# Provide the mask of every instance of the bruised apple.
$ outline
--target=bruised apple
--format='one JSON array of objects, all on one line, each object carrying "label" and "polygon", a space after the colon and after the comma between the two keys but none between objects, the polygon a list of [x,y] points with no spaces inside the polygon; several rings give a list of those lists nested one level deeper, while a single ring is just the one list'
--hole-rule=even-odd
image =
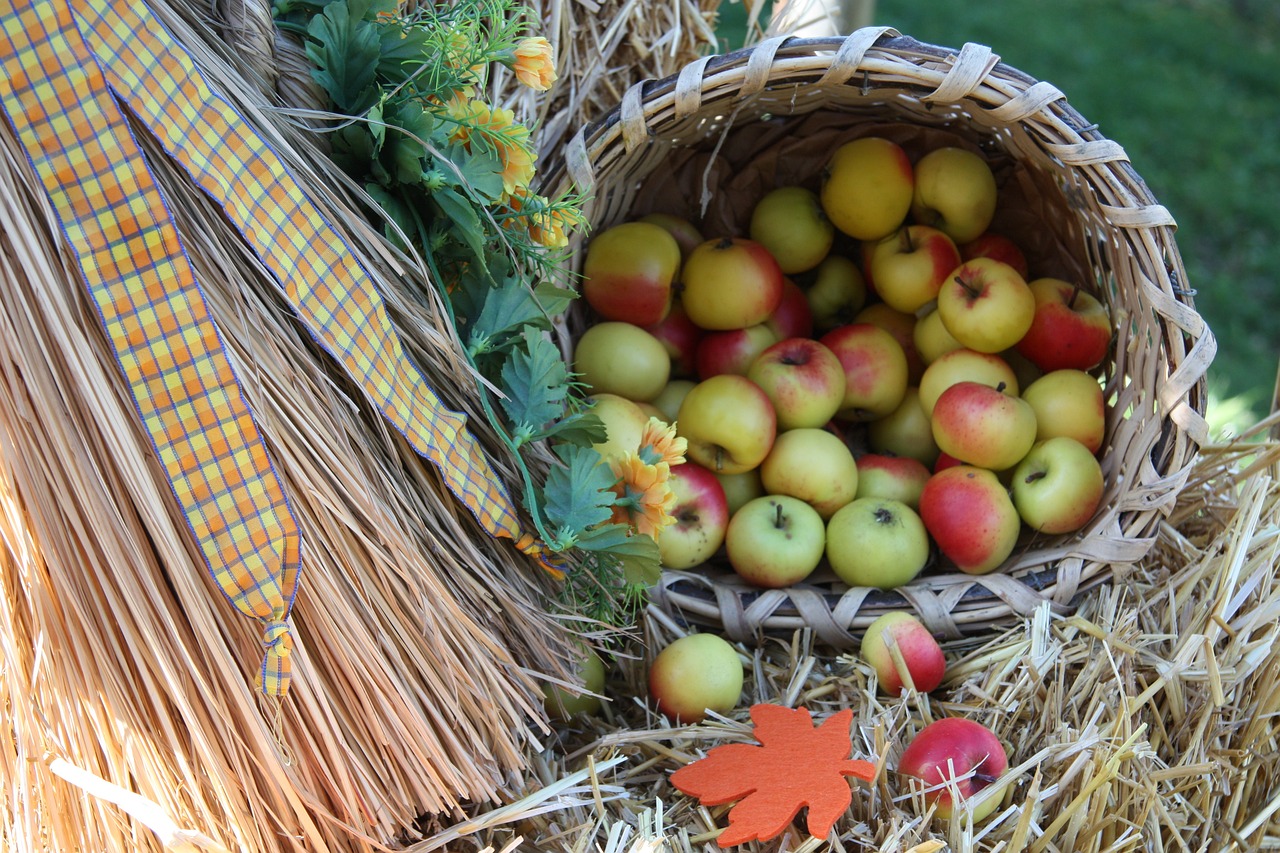
[{"label": "bruised apple", "polygon": [[728,504],[723,487],[712,472],[697,463],[687,461],[671,469],[668,482],[675,497],[675,504],[670,513],[675,522],[663,529],[657,541],[662,564],[671,569],[688,569],[701,564],[715,554],[723,543],[729,520]]}]

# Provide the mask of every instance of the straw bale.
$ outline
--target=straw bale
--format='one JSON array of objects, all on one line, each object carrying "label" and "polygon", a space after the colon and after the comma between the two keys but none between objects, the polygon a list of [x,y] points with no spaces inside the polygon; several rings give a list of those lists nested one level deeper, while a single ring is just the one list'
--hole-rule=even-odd
[{"label": "straw bale", "polygon": [[[567,679],[572,634],[548,606],[554,587],[535,562],[490,536],[314,342],[224,216],[138,128],[205,293],[302,528],[303,568],[295,610],[294,683],[288,700],[278,707],[255,694],[254,673],[262,657],[258,627],[230,608],[204,570],[73,264],[54,239],[58,227],[8,126],[0,128],[0,617],[3,743],[0,849],[147,851],[167,839],[191,849],[205,843],[236,850],[372,850],[403,845],[429,832],[432,815],[453,820],[467,804],[503,801],[522,781],[528,757],[544,735],[539,674]],[[226,62],[227,46],[208,30],[203,11],[156,3],[152,7],[192,50],[213,82],[288,160],[372,270],[407,348],[443,401],[452,408],[477,413],[477,385],[420,266],[392,252],[362,219],[333,168],[308,138]],[[483,417],[471,426],[511,490],[519,480]]]},{"label": "straw bale", "polygon": [[[852,806],[827,840],[807,839],[801,820],[778,840],[735,848],[750,851],[1021,851],[1280,850],[1280,586],[1275,569],[1280,558],[1280,442],[1261,440],[1280,420],[1276,413],[1240,440],[1205,446],[1175,511],[1148,557],[1089,594],[1072,616],[1057,616],[1046,606],[1014,628],[946,643],[948,678],[934,694],[890,698],[877,694],[872,669],[852,654],[833,653],[806,631],[772,636],[759,648],[738,646],[749,677],[737,711],[693,726],[670,726],[645,705],[644,673],[655,652],[688,629],[654,608],[646,617],[643,636],[617,650],[604,715],[567,724],[540,759],[542,780],[589,777],[599,796],[567,798],[558,811],[532,813],[542,789],[531,787],[528,817],[476,833],[476,849],[619,851],[713,851],[728,807],[704,808],[669,785],[669,773],[722,742],[752,742],[747,707],[757,701],[809,707],[819,718],[844,708],[854,708],[854,755],[880,763],[876,783],[857,786]],[[931,818],[921,798],[893,769],[911,734],[932,719],[959,714],[989,725],[1008,747],[1011,779],[992,818],[978,824]]]}]

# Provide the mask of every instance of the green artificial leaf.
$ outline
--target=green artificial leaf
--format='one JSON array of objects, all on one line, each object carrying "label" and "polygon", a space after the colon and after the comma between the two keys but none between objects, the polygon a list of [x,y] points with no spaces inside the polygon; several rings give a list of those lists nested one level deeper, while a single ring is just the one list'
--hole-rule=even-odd
[{"label": "green artificial leaf", "polygon": [[502,176],[503,165],[498,152],[491,147],[469,151],[459,143],[448,147],[442,152],[444,157],[456,167],[456,172],[451,171],[455,187],[466,188],[487,202],[492,202],[501,198],[505,191]]},{"label": "green artificial leaf", "polygon": [[571,303],[577,299],[577,294],[572,290],[559,287],[549,282],[543,282],[534,287],[534,293],[540,306],[548,318],[558,316],[568,309]]},{"label": "green artificial leaf", "polygon": [[348,174],[357,178],[362,178],[370,173],[372,165],[378,155],[378,144],[370,124],[353,122],[332,133],[332,157],[335,163]]},{"label": "green artificial leaf", "polygon": [[[412,209],[397,195],[377,184],[370,183],[366,185],[365,189],[387,219],[401,230],[411,240],[421,240],[421,223],[414,215]],[[404,242],[394,228],[388,223],[384,228],[384,235],[398,247],[405,248]]]},{"label": "green artificial leaf", "polygon": [[364,18],[368,5],[367,0],[339,0],[329,4],[322,13],[312,19],[307,31],[311,37],[306,46],[307,57],[314,63],[313,77],[324,89],[339,111],[350,116],[362,115],[379,100],[376,72],[380,54],[380,42],[375,26]]},{"label": "green artificial leaf", "polygon": [[598,452],[591,448],[574,445],[560,445],[554,450],[564,465],[552,467],[548,473],[544,488],[544,509],[546,517],[553,527],[575,538],[608,520],[612,514],[610,508],[616,497],[611,490],[615,482],[615,477]]},{"label": "green artificial leaf", "polygon": [[550,439],[588,447],[606,440],[607,436],[605,425],[598,416],[588,410],[567,415],[544,428],[537,438]]},{"label": "green artificial leaf", "polygon": [[[393,85],[401,85],[419,70],[428,59],[431,49],[431,34],[427,29],[420,27],[407,27],[397,19],[379,25],[380,57],[376,73],[384,80]],[[388,14],[398,14],[397,3],[384,3],[389,7]]]},{"label": "green artificial leaf", "polygon": [[486,268],[485,230],[482,222],[473,204],[465,198],[452,189],[444,188],[433,193],[431,197],[443,215],[453,221],[455,227],[451,229],[475,256],[471,259],[482,268]]},{"label": "green artificial leaf", "polygon": [[563,414],[569,389],[569,372],[558,348],[548,340],[535,328],[525,327],[523,337],[524,347],[515,349],[502,368],[501,375],[506,396],[502,401],[503,407],[515,426],[515,432],[519,435],[533,437],[541,433],[543,426]]},{"label": "green artificial leaf", "polygon": [[482,337],[489,342],[491,348],[502,346],[503,339],[527,325],[542,329],[549,328],[548,318],[533,292],[521,280],[509,279],[500,286],[491,288],[484,298],[483,307],[470,326],[472,340]]}]

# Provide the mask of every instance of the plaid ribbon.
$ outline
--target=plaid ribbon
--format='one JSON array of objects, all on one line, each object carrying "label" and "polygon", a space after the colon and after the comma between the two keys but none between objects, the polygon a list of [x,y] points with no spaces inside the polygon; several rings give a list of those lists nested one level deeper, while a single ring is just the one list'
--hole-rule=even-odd
[{"label": "plaid ribbon", "polygon": [[72,0],[88,41],[112,88],[207,194],[217,201],[277,281],[314,338],[347,370],[418,453],[433,463],[450,490],[491,535],[512,538],[518,549],[535,556],[557,577],[564,576],[559,564],[535,537],[523,531],[510,498],[483,451],[466,428],[466,416],[446,408],[405,352],[373,281],[344,240],[312,202],[298,179],[245,119],[210,88],[188,54],[140,0]]},{"label": "plaid ribbon", "polygon": [[202,189],[218,202],[277,281],[315,339],[345,368],[417,451],[436,466],[448,487],[493,537],[508,537],[559,577],[560,564],[535,537],[521,529],[513,504],[466,424],[465,415],[446,409],[405,353],[372,280],[274,151],[233,108],[211,90],[189,56],[140,0],[116,3],[100,0],[19,2],[0,0],[0,27],[7,37],[0,49],[0,104],[32,161],[81,269],[141,416],[214,580],[237,609],[263,623],[265,654],[259,680],[264,694],[283,696],[288,690],[291,640],[288,619],[300,574],[298,529],[157,185],[116,101],[122,101]]},{"label": "plaid ribbon", "polygon": [[291,640],[287,621],[299,573],[299,535],[281,488],[156,183],[65,2],[0,3],[0,26],[7,38],[0,48],[0,102],[37,172],[81,270],[145,426],[211,574],[233,606],[263,623],[265,654],[259,676],[262,692],[283,697],[289,686]]}]

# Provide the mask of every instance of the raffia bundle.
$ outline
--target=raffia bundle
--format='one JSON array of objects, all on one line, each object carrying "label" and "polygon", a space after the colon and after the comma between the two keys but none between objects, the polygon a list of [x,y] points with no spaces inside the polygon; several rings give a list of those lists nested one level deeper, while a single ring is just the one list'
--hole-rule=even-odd
[{"label": "raffia bundle", "polygon": [[[140,851],[167,843],[249,851],[380,849],[407,843],[467,803],[499,800],[520,781],[530,744],[543,736],[538,673],[565,678],[572,634],[548,610],[550,582],[536,562],[490,536],[307,333],[231,223],[143,131],[138,133],[164,191],[302,530],[304,571],[293,613],[295,683],[280,706],[257,695],[253,676],[262,656],[261,633],[229,607],[206,572],[133,406],[97,316],[55,235],[58,228],[16,139],[5,124],[0,131],[0,606],[4,725],[0,849]],[[401,337],[437,394],[452,408],[477,412],[476,385],[423,271],[391,252],[357,213],[329,162],[289,120],[269,112],[260,88],[227,63],[233,49],[209,29],[199,9],[151,3],[229,99],[266,134],[375,274]],[[518,479],[482,417],[469,425],[510,489]]]}]

